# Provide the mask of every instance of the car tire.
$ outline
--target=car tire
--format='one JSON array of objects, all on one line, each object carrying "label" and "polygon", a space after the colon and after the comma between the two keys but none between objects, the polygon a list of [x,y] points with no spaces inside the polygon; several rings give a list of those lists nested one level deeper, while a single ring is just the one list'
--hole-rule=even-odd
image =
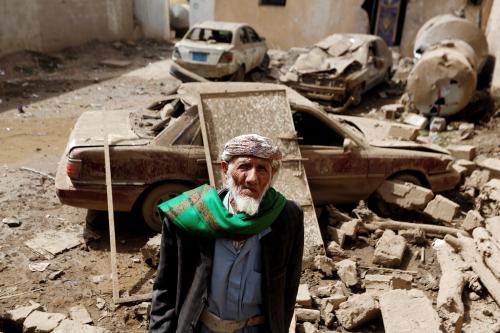
[{"label": "car tire", "polygon": [[244,81],[245,75],[245,69],[244,65],[241,65],[238,69],[233,75],[231,79],[231,81],[239,82]]},{"label": "car tire", "polygon": [[161,232],[162,225],[160,219],[157,209],[157,206],[163,202],[168,200],[182,193],[191,189],[191,188],[186,185],[178,183],[166,183],[158,185],[151,190],[147,194],[142,201],[141,210],[142,217],[147,226],[153,230],[159,232]]},{"label": "car tire", "polygon": [[[377,195],[374,200],[375,208],[379,214],[383,217],[400,216],[408,211],[395,205],[387,203],[381,198]],[[423,185],[419,178],[413,174],[407,173],[400,173],[389,179],[392,180],[396,180],[410,183],[414,184],[418,186],[423,186]]]}]

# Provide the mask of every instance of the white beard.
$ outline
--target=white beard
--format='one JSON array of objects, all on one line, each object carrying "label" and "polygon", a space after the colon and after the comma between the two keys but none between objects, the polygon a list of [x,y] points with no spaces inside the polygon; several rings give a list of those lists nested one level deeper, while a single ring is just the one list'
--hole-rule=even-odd
[{"label": "white beard", "polygon": [[228,172],[226,179],[226,185],[233,200],[234,207],[237,213],[243,212],[250,216],[253,216],[257,214],[259,209],[260,203],[265,194],[270,186],[270,182],[267,186],[260,197],[258,199],[243,195],[240,194],[241,186],[236,186],[233,178]]}]

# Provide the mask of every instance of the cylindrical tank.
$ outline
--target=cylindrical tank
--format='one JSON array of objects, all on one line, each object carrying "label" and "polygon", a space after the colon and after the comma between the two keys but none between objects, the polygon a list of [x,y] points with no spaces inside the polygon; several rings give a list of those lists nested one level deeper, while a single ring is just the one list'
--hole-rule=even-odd
[{"label": "cylindrical tank", "polygon": [[189,5],[187,4],[175,4],[170,7],[170,25],[175,29],[183,29],[187,30],[189,27]]},{"label": "cylindrical tank", "polygon": [[434,45],[427,49],[415,66],[408,77],[407,90],[410,100],[421,113],[434,116],[450,116],[460,111],[468,104],[472,97],[476,88],[477,78],[477,60],[475,52],[467,43],[460,40],[445,40],[440,43]]},{"label": "cylindrical tank", "polygon": [[419,30],[415,38],[414,51],[414,55],[417,59],[431,46],[444,40],[457,39],[461,40],[469,44],[476,53],[478,62],[477,71],[481,71],[484,64],[488,56],[488,44],[485,35],[482,30],[467,19],[448,14],[434,17],[425,23]]}]

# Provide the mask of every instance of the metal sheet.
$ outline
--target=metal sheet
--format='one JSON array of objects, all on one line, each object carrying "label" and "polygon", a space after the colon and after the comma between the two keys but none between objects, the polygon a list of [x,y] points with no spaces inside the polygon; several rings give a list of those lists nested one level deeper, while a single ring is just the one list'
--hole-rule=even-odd
[{"label": "metal sheet", "polygon": [[208,166],[211,184],[219,188],[223,186],[223,179],[221,171],[217,165],[220,161],[220,156],[225,143],[230,139],[238,135],[249,133],[256,133],[270,138],[279,144],[284,156],[282,167],[273,186],[288,198],[296,201],[303,207],[305,215],[305,244],[303,262],[303,268],[310,266],[314,257],[319,254],[324,254],[324,247],[307,180],[297,139],[292,117],[285,90],[279,90],[230,92],[226,93],[209,93],[200,95],[199,111],[202,122],[202,129],[205,133],[204,140],[207,161],[211,161]]}]

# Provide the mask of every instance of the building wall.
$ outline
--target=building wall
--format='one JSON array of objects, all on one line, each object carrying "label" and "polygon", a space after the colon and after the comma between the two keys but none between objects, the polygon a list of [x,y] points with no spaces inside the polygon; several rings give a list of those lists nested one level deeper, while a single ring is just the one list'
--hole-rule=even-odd
[{"label": "building wall", "polygon": [[165,40],[169,40],[170,38],[169,4],[169,0],[134,0],[134,13],[141,26],[144,37]]},{"label": "building wall", "polygon": [[500,101],[500,41],[499,37],[500,29],[500,0],[494,0],[493,4],[489,18],[487,26],[486,36],[488,41],[489,49],[490,54],[495,58],[495,65],[492,76],[491,89],[491,93],[497,101]]},{"label": "building wall", "polygon": [[6,54],[26,49],[30,50],[46,52],[54,51],[65,47],[78,45],[93,39],[106,40],[117,40],[129,38],[132,33],[134,25],[133,10],[133,0],[95,0],[91,1],[71,0],[0,0],[0,55]]},{"label": "building wall", "polygon": [[286,48],[310,45],[335,32],[367,32],[369,28],[367,14],[361,7],[364,0],[287,0],[285,7],[277,6],[259,6],[259,0],[246,0],[242,1],[228,0],[215,0],[215,19],[224,21],[245,22],[254,27],[258,33],[265,37],[269,48]]},{"label": "building wall", "polygon": [[[215,20],[215,0],[191,0],[190,2],[189,25],[190,27],[197,23],[199,23],[208,20]],[[242,1],[233,1],[231,4],[238,3]],[[219,20],[224,20],[223,18]]]}]

